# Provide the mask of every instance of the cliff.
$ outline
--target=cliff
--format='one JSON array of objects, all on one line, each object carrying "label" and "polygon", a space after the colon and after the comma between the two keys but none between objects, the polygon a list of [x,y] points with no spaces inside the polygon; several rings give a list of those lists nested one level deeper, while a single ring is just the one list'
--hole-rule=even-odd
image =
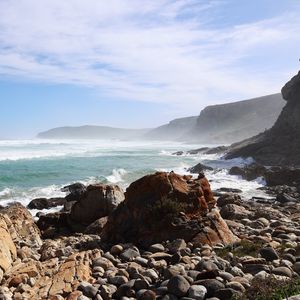
[{"label": "cliff", "polygon": [[227,159],[238,157],[253,157],[257,162],[265,165],[296,166],[300,166],[300,153],[299,155],[300,142],[300,72],[290,80],[282,89],[282,97],[286,100],[286,104],[274,125],[270,130],[246,140],[232,145],[230,150],[226,156]]}]

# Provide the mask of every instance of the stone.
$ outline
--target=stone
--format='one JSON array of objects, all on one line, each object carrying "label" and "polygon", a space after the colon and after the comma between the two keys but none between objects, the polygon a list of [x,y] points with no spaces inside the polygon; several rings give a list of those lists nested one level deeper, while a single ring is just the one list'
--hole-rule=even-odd
[{"label": "stone", "polygon": [[165,247],[161,244],[154,244],[149,247],[149,251],[153,253],[160,252],[161,252],[165,251]]},{"label": "stone", "polygon": [[228,204],[224,206],[221,209],[220,213],[223,218],[231,220],[234,219],[241,219],[246,218],[249,216],[250,212],[243,207],[235,204]]},{"label": "stone", "polygon": [[147,290],[143,292],[138,298],[140,300],[155,300],[156,298],[156,294],[155,292],[150,290]]},{"label": "stone", "polygon": [[272,271],[273,274],[282,276],[291,277],[292,277],[292,272],[289,268],[285,267],[276,267],[278,268],[274,268]]},{"label": "stone", "polygon": [[193,285],[189,288],[188,292],[188,296],[193,299],[200,300],[206,299],[205,298],[205,296],[207,292],[207,290],[204,286],[198,285]]},{"label": "stone", "polygon": [[112,255],[120,255],[124,249],[122,245],[115,245],[111,247],[110,251]]},{"label": "stone", "polygon": [[277,252],[271,247],[267,247],[260,249],[260,251],[259,252],[262,257],[268,261],[272,261],[278,259],[279,257]]},{"label": "stone", "polygon": [[216,292],[221,289],[225,288],[224,284],[216,279],[203,279],[205,280],[200,280],[195,282],[194,284],[199,285],[200,285],[204,286],[207,290],[206,298],[207,297],[211,297],[215,296]]},{"label": "stone", "polygon": [[98,289],[91,284],[87,282],[81,282],[78,287],[78,290],[82,291],[84,295],[91,298],[95,297],[98,291]]},{"label": "stone", "polygon": [[178,297],[182,297],[186,295],[190,287],[190,283],[182,276],[181,275],[177,275],[177,276],[172,277],[169,281],[167,285],[168,289],[168,292]]},{"label": "stone", "polygon": [[136,257],[140,256],[140,253],[136,250],[129,248],[127,249],[121,253],[120,257],[122,257],[120,258],[126,261],[133,261]]},{"label": "stone", "polygon": [[296,261],[298,262],[295,262],[293,266],[293,270],[299,274],[300,274],[300,261]]}]

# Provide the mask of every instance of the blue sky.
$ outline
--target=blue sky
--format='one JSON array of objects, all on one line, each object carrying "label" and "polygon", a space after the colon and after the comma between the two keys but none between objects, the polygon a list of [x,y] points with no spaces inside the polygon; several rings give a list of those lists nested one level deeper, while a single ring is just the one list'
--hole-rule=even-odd
[{"label": "blue sky", "polygon": [[93,124],[132,128],[157,126],[174,118],[199,114],[200,110],[208,105],[233,101],[279,92],[283,84],[299,70],[300,19],[300,2],[296,0],[215,0],[210,1],[192,0],[88,0],[84,1],[78,0],[0,0],[0,138],[32,137],[40,131],[59,126]]}]

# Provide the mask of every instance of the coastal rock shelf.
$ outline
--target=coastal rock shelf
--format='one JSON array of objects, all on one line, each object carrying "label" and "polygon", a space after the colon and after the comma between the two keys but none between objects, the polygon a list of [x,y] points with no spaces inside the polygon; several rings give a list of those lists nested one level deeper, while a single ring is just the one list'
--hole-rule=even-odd
[{"label": "coastal rock shelf", "polygon": [[[242,297],[254,300],[262,282],[266,285],[287,286],[297,286],[300,273],[300,203],[267,201],[263,203],[242,201],[238,194],[224,193],[215,201],[206,177],[199,175],[198,179],[172,173],[159,172],[144,177],[133,183],[124,194],[117,186],[96,185],[82,188],[71,210],[48,215],[49,220],[62,220],[51,224],[52,238],[44,238],[27,209],[20,204],[16,203],[0,210],[0,298],[5,300],[38,299],[64,300],[153,299],[207,299],[214,297],[221,300]],[[98,208],[100,220],[107,219],[103,226],[99,226],[97,235],[75,232],[74,227],[68,228],[70,217],[75,206],[83,203],[87,204],[80,206],[83,216]],[[69,195],[65,199],[76,199]],[[85,225],[82,221],[80,229]]]}]

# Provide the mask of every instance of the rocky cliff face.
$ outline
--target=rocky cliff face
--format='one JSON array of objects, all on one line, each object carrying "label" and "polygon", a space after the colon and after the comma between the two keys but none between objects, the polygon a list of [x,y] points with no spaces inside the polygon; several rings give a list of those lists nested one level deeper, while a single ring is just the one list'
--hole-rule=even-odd
[{"label": "rocky cliff face", "polygon": [[258,162],[265,165],[278,165],[283,166],[287,165],[292,166],[300,166],[300,115],[300,72],[290,80],[282,89],[282,97],[286,100],[286,104],[274,125],[271,129],[259,135],[231,146],[231,149],[225,158],[244,157],[253,157]]},{"label": "rocky cliff face", "polygon": [[216,143],[232,143],[252,136],[262,132],[271,127],[278,117],[285,103],[280,94],[275,94],[243,101],[218,105],[208,106],[201,112],[196,125],[188,134],[188,138],[193,141]]},{"label": "rocky cliff face", "polygon": [[148,246],[153,243],[181,238],[187,241],[192,241],[197,244],[213,244],[222,243],[226,244],[234,242],[234,237],[219,214],[214,208],[216,203],[208,182],[204,176],[194,181],[191,176],[183,176],[173,173],[158,172],[158,173],[146,176],[135,182],[130,185],[126,192],[125,199],[110,216],[106,225],[101,235],[104,240],[111,242],[121,241],[126,242],[133,242],[141,245]]}]

